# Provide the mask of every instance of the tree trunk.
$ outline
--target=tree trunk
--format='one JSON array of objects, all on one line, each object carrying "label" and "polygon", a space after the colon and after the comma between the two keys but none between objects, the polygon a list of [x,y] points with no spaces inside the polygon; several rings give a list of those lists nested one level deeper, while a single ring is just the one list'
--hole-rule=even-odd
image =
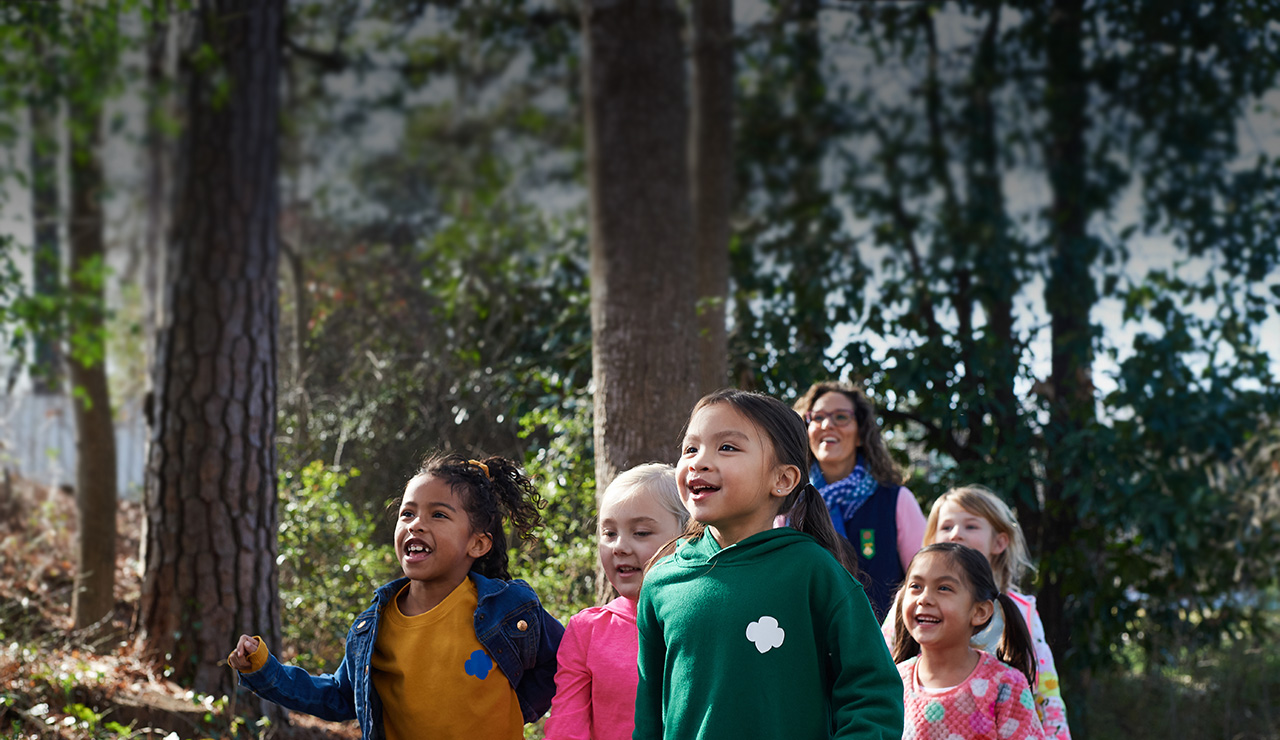
[{"label": "tree trunk", "polygon": [[157,330],[163,323],[160,300],[163,282],[163,258],[161,243],[165,228],[167,177],[171,149],[161,123],[164,116],[169,115],[166,66],[170,28],[168,0],[156,0],[153,18],[149,27],[146,59],[147,113],[145,140],[146,168],[145,172],[146,214],[142,263],[144,276],[142,289],[144,327],[143,338],[147,368],[153,368]]},{"label": "tree trunk", "polygon": [[109,616],[114,608],[114,575],[118,492],[114,430],[106,372],[105,343],[105,299],[102,280],[105,262],[101,144],[101,103],[90,93],[71,97],[70,119],[73,123],[71,158],[71,206],[69,228],[73,347],[68,364],[77,437],[76,498],[78,517],[78,558],[72,604],[75,629],[84,629]]},{"label": "tree trunk", "polygon": [[[30,158],[32,215],[34,232],[33,267],[33,286],[35,295],[54,298],[60,291],[61,257],[58,234],[59,213],[58,172],[58,138],[57,131],[58,107],[57,96],[49,91],[52,86],[38,85],[29,106],[31,146]],[[60,394],[64,391],[63,384],[64,362],[60,351],[57,326],[40,326],[34,342],[33,385],[34,393],[46,395]],[[36,59],[44,59],[43,29],[32,31],[33,55]],[[48,14],[50,8],[32,8],[35,13]]]},{"label": "tree trunk", "polygon": [[1080,524],[1072,488],[1083,484],[1090,471],[1080,469],[1080,433],[1093,420],[1092,333],[1089,315],[1097,294],[1090,271],[1097,249],[1087,234],[1085,116],[1087,97],[1083,68],[1083,0],[1054,0],[1050,11],[1046,100],[1049,112],[1050,136],[1045,157],[1052,191],[1050,272],[1046,288],[1046,305],[1050,315],[1051,335],[1050,422],[1048,431],[1045,505],[1042,521],[1042,551],[1048,567],[1041,568],[1046,578],[1038,596],[1049,645],[1060,655],[1068,649],[1070,628],[1064,617],[1065,596],[1061,577],[1071,564],[1066,559],[1078,557],[1067,550]]},{"label": "tree trunk", "polygon": [[145,573],[141,602],[142,645],[147,656],[172,666],[176,680],[217,696],[233,690],[230,672],[220,665],[238,632],[260,633],[274,651],[279,649],[275,446],[278,237],[277,233],[278,93],[283,0],[206,0],[199,5],[192,49],[211,48],[215,61],[186,59],[186,127],[180,148],[166,287],[166,320],[158,335],[154,388],[155,402],[146,491]]},{"label": "tree trunk", "polygon": [[733,0],[705,0],[692,4],[693,50],[691,147],[693,217],[695,226],[696,271],[699,393],[706,394],[728,383],[728,350],[726,311],[729,284],[729,250],[733,171]]},{"label": "tree trunk", "polygon": [[590,243],[593,350],[595,460],[598,490],[603,491],[616,474],[642,462],[675,460],[679,433],[696,398],[696,310],[693,238],[687,151],[688,120],[680,16],[674,0],[639,3],[596,1],[585,4],[583,17],[587,51],[584,74],[591,223]]}]

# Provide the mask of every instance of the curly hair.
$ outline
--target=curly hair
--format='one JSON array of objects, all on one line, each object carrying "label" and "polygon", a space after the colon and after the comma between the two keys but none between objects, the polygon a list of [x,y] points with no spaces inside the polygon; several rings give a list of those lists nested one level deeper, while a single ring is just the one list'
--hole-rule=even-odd
[{"label": "curly hair", "polygon": [[473,531],[487,533],[493,541],[489,551],[472,564],[471,570],[486,577],[510,581],[507,540],[503,526],[504,518],[509,521],[519,541],[529,539],[531,532],[542,524],[541,511],[546,505],[537,490],[515,462],[498,456],[492,456],[479,461],[472,461],[456,453],[428,456],[412,477],[427,476],[446,482],[462,501]]},{"label": "curly hair", "polygon": [[[860,440],[859,449],[865,457],[870,475],[880,484],[888,486],[900,486],[904,484],[906,477],[901,469],[894,461],[882,436],[876,417],[875,405],[859,387],[847,382],[824,381],[812,384],[793,405],[793,409],[803,417],[807,415],[820,397],[829,393],[840,393],[847,397],[853,405]],[[815,460],[810,452],[810,464]]]}]

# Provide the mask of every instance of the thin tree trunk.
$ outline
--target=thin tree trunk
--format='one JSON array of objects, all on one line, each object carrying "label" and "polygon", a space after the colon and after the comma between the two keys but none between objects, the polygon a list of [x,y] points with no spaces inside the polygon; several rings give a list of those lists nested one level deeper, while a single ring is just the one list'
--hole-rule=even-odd
[{"label": "thin tree trunk", "polygon": [[674,0],[637,3],[587,2],[583,15],[587,50],[584,72],[591,234],[590,238],[596,476],[601,492],[616,474],[642,462],[675,460],[679,433],[696,398],[696,314],[693,237],[687,152],[688,119],[680,15]]},{"label": "thin tree trunk", "polygon": [[117,485],[116,446],[106,370],[105,343],[105,301],[101,273],[105,265],[102,164],[101,159],[101,105],[91,94],[72,97],[70,119],[77,128],[72,133],[71,168],[71,206],[69,226],[72,320],[71,328],[76,344],[68,364],[77,437],[76,494],[78,517],[78,559],[72,603],[74,626],[78,629],[89,627],[111,614],[114,607],[114,577],[116,534]]},{"label": "thin tree trunk", "polygon": [[707,393],[725,385],[728,380],[728,348],[726,312],[729,284],[729,250],[733,171],[733,0],[705,0],[692,4],[693,50],[691,147],[693,217],[695,226],[696,271],[699,391]]},{"label": "thin tree trunk", "polygon": [[[1079,454],[1079,433],[1094,419],[1090,311],[1097,297],[1091,271],[1097,248],[1087,236],[1085,117],[1087,98],[1083,69],[1083,0],[1053,0],[1049,18],[1049,41],[1046,94],[1050,125],[1050,139],[1045,156],[1052,192],[1050,273],[1045,293],[1051,328],[1051,397],[1045,502],[1042,524],[1042,551],[1048,560],[1074,556],[1067,552],[1079,524],[1071,488],[1078,485],[1090,471],[1067,466],[1079,465],[1079,458],[1063,455],[1070,449]],[[1040,612],[1044,620],[1048,642],[1058,655],[1068,648],[1070,629],[1064,617],[1065,594],[1060,578],[1064,563],[1042,569],[1046,579],[1039,593]]]},{"label": "thin tree trunk", "polygon": [[[36,95],[30,102],[29,111],[31,142],[30,162],[32,215],[34,231],[33,268],[33,288],[36,296],[55,297],[60,289],[61,256],[58,229],[60,207],[58,187],[58,97],[48,91],[48,86],[37,86]],[[33,388],[36,394],[50,395],[63,393],[64,361],[60,350],[57,327],[43,327],[36,335],[34,345]],[[33,32],[33,54],[38,60],[44,57],[43,30],[38,29]],[[34,8],[35,13],[49,13],[49,8]]]},{"label": "thin tree trunk", "polygon": [[179,151],[176,200],[166,287],[166,322],[158,336],[154,412],[146,491],[146,556],[140,620],[145,655],[172,666],[175,678],[202,692],[220,695],[234,690],[229,672],[219,665],[236,633],[260,633],[274,651],[279,649],[280,624],[277,597],[277,534],[275,436],[278,288],[277,181],[280,48],[283,0],[204,0],[198,7],[193,49],[204,45],[216,55],[216,64],[186,62],[187,125]]}]

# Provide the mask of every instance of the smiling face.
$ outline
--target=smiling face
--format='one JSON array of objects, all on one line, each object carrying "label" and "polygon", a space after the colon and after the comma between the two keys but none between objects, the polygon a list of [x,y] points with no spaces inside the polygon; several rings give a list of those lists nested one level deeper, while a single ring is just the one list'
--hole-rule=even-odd
[{"label": "smiling face", "polygon": [[801,471],[795,466],[779,464],[771,444],[756,424],[727,401],[699,407],[691,417],[682,446],[681,458],[677,468],[677,482],[682,499],[686,501],[695,520],[705,524],[723,548],[771,527],[782,501],[798,483]]},{"label": "smiling face", "polygon": [[487,533],[472,531],[470,520],[461,499],[445,481],[421,474],[407,484],[400,504],[394,538],[396,554],[405,575],[412,580],[414,589],[448,594],[465,578],[473,562],[489,550],[491,541]]},{"label": "smiling face", "polygon": [[994,556],[1005,551],[1009,542],[1007,534],[995,532],[990,521],[984,517],[970,512],[952,500],[945,500],[938,509],[936,530],[932,542],[953,542],[967,546],[981,552],[990,563]]},{"label": "smiling face", "polygon": [[[823,417],[823,421],[819,423],[812,421],[807,424],[807,433],[811,451],[829,482],[841,480],[851,472],[856,463],[858,448],[862,442],[852,400],[841,392],[833,391],[819,396],[809,409],[809,414]],[[848,416],[848,423],[844,426],[836,424],[835,415]]]},{"label": "smiling face", "polygon": [[616,490],[609,488],[600,507],[598,541],[600,561],[608,579],[621,596],[631,599],[638,598],[642,583],[645,565],[662,546],[679,535],[681,528],[678,518],[658,501],[659,493],[647,491],[643,488]]},{"label": "smiling face", "polygon": [[943,649],[966,645],[976,628],[984,624],[991,618],[994,607],[992,601],[976,601],[961,569],[944,553],[922,553],[914,559],[905,581],[901,601],[901,618],[908,631],[922,649]]}]

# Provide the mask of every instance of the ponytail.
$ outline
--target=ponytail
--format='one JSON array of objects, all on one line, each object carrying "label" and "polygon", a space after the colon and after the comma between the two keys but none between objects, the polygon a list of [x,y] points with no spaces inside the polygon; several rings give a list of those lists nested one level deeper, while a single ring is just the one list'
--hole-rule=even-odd
[{"label": "ponytail", "polygon": [[800,490],[797,498],[789,513],[789,523],[792,528],[811,536],[834,556],[837,561],[856,579],[860,580],[861,576],[855,552],[847,539],[839,535],[835,530],[827,507],[821,495],[812,483],[806,482]]},{"label": "ponytail", "polygon": [[1003,613],[1003,631],[996,650],[996,657],[1003,662],[1017,669],[1027,677],[1029,685],[1035,690],[1037,674],[1033,643],[1028,628],[1021,616],[1018,606],[1007,593],[1001,592],[996,598],[996,603]]},{"label": "ponytail", "polygon": [[507,537],[503,525],[504,518],[510,522],[517,541],[527,540],[534,529],[542,524],[541,511],[547,505],[532,483],[521,471],[515,462],[499,456],[492,456],[480,461],[467,459],[455,453],[427,458],[415,475],[427,475],[445,481],[461,499],[473,531],[488,533],[492,545],[487,553],[474,561],[470,570],[488,578],[510,580]]},{"label": "ponytail", "polygon": [[[995,607],[1002,610],[1003,631],[996,649],[996,658],[1023,673],[1032,687],[1036,686],[1036,664],[1033,645],[1028,629],[1021,616],[1017,605],[1008,594],[1000,591],[995,584],[994,576],[986,556],[972,548],[956,543],[947,542],[929,545],[917,552],[912,561],[926,554],[938,554],[945,557],[962,572],[975,601],[993,601]],[[894,662],[898,663],[920,654],[920,646],[908,630],[902,609],[908,582],[904,581],[894,598],[893,608],[895,619],[894,638],[891,653]],[[990,619],[974,628],[975,635],[990,623]]]}]

